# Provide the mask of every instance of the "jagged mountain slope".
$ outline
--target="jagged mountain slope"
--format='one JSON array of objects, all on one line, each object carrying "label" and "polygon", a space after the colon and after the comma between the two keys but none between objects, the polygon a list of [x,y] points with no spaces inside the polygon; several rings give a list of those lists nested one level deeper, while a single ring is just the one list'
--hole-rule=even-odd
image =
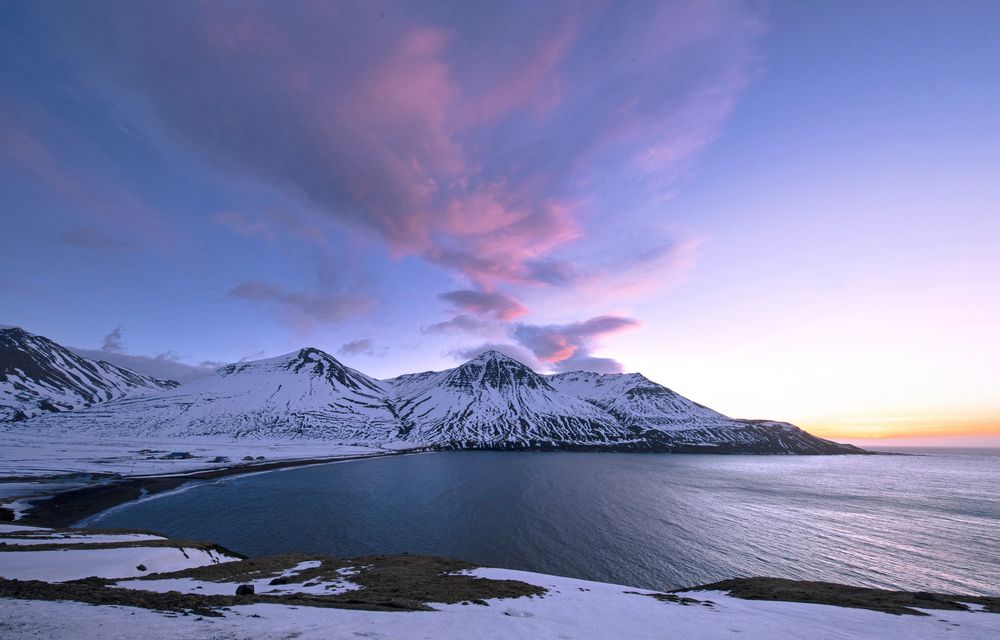
[{"label": "jagged mountain slope", "polygon": [[547,376],[547,380],[555,388],[565,393],[582,399],[610,413],[623,425],[642,431],[651,429],[663,431],[681,430],[699,427],[730,425],[733,419],[690,400],[663,386],[649,380],[640,374],[604,374],[578,371]]},{"label": "jagged mountain slope", "polygon": [[[787,423],[733,419],[694,402],[637,374],[600,374],[581,372],[544,376],[493,350],[453,369],[405,375],[382,382],[347,367],[320,350],[308,348],[280,357],[229,365],[209,376],[179,387],[103,363],[90,362],[45,339],[22,332],[14,337],[33,348],[17,347],[5,361],[4,391],[19,398],[6,421],[42,413],[49,402],[57,409],[86,409],[37,416],[19,425],[33,430],[121,438],[141,437],[174,438],[211,437],[269,440],[327,440],[364,445],[448,449],[569,449],[741,453],[853,453],[861,450],[819,439]],[[27,365],[23,353],[35,354]],[[139,390],[146,395],[120,396]],[[30,380],[34,386],[26,387],[20,380]]]},{"label": "jagged mountain slope", "polygon": [[547,380],[523,364],[495,351],[489,351],[456,368],[444,371],[408,375],[386,381],[393,389],[393,403],[402,422],[401,438],[451,448],[516,448],[549,446],[572,443],[582,445],[611,445],[630,439],[630,432],[605,412],[576,397],[565,394],[552,387]]},{"label": "jagged mountain slope", "polygon": [[104,362],[81,357],[49,339],[15,327],[0,330],[0,422],[22,420],[49,412],[68,411],[133,395],[147,394],[177,387],[178,382],[162,380]]},{"label": "jagged mountain slope", "polygon": [[177,437],[220,436],[234,438],[272,439],[324,439],[348,442],[379,443],[395,440],[399,422],[388,400],[389,395],[384,383],[344,366],[331,356],[317,349],[306,348],[280,357],[225,366],[212,375],[155,396],[125,399],[66,415],[41,417],[31,422],[39,429],[59,430],[90,433],[95,435]]},{"label": "jagged mountain slope", "polygon": [[577,371],[546,376],[553,388],[580,398],[612,415],[619,423],[639,436],[639,448],[680,452],[758,453],[847,453],[860,451],[853,447],[818,438],[786,422],[734,419],[688,399],[640,374],[605,374]]}]

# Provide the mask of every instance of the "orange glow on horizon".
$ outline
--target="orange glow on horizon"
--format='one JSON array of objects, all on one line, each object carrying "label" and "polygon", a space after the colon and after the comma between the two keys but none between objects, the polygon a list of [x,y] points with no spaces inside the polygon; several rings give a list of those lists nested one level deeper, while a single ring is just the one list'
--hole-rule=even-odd
[{"label": "orange glow on horizon", "polygon": [[877,440],[890,438],[935,437],[1000,436],[1000,419],[989,419],[958,417],[880,417],[807,421],[800,425],[803,429],[819,437],[836,439],[864,439]]}]

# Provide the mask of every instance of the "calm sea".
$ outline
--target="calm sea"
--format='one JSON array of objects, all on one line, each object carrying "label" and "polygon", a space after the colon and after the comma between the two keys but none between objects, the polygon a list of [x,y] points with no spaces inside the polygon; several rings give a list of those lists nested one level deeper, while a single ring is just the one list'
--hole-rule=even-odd
[{"label": "calm sea", "polygon": [[426,454],[332,464],[226,479],[118,508],[88,521],[95,526],[148,528],[186,539],[208,539],[246,554],[321,553],[346,556],[402,552],[443,555],[485,564],[658,589],[695,585],[735,576],[767,575],[891,588],[1000,595],[1000,451],[942,451],[916,456],[737,456],[571,453],[462,452]]}]

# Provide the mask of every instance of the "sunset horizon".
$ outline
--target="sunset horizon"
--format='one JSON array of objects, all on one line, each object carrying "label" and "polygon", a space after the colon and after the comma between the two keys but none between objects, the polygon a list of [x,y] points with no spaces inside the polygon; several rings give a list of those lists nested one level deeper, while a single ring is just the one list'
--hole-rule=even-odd
[{"label": "sunset horizon", "polygon": [[0,8],[0,630],[5,640],[381,638],[388,640],[715,640],[735,634],[747,640],[998,640],[1000,624],[1000,1],[595,0],[4,0]]},{"label": "sunset horizon", "polygon": [[[829,438],[942,438],[1000,444],[1000,366],[998,224],[996,83],[990,62],[1000,51],[981,13],[996,14],[991,4],[919,4],[900,14],[888,5],[802,6],[791,3],[676,3],[609,11],[595,4],[523,8],[516,21],[499,6],[493,12],[344,4],[337,13],[314,6],[246,6],[235,23],[224,2],[203,5],[196,20],[178,7],[103,3],[94,9],[14,2],[4,7],[1,179],[6,205],[0,320],[97,355],[130,356],[143,373],[200,376],[219,365],[316,346],[379,378],[454,366],[482,348],[496,347],[539,371],[639,372],[730,416],[784,419]],[[37,242],[45,245],[48,259],[28,270]],[[850,50],[826,45],[847,33]]]}]

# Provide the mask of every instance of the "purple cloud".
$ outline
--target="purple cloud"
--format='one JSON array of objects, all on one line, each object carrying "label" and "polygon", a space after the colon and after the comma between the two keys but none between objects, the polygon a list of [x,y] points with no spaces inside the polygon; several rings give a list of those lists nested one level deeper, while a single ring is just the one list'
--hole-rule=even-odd
[{"label": "purple cloud", "polygon": [[507,321],[515,319],[527,313],[528,309],[519,302],[504,294],[497,292],[487,292],[471,290],[460,290],[440,294],[439,297],[450,302],[459,310],[479,316],[489,316],[496,320]]},{"label": "purple cloud", "polygon": [[370,356],[375,355],[375,350],[373,341],[368,338],[363,338],[350,341],[342,345],[338,351],[338,354],[348,356],[361,354]]},{"label": "purple cloud", "polygon": [[638,327],[640,323],[634,319],[618,316],[599,316],[585,321],[560,325],[540,325],[518,324],[512,330],[512,336],[517,343],[530,350],[539,361],[562,371],[580,368],[603,372],[621,371],[621,366],[614,360],[594,357],[590,355],[596,341],[605,336]]},{"label": "purple cloud", "polygon": [[[86,78],[82,85],[120,90],[127,120],[141,123],[148,141],[171,141],[163,150],[215,168],[218,183],[252,183],[289,208],[221,212],[210,219],[238,234],[274,240],[288,236],[315,243],[313,257],[374,239],[394,258],[416,256],[441,268],[463,288],[441,295],[455,307],[453,319],[425,327],[424,333],[510,329],[513,339],[553,366],[588,357],[594,340],[617,329],[587,333],[590,321],[563,325],[504,325],[528,314],[526,290],[544,287],[582,289],[595,298],[669,280],[662,272],[677,268],[672,245],[643,249],[666,223],[634,214],[638,202],[654,201],[715,136],[754,73],[762,24],[749,3],[688,0],[666,3],[640,0],[613,5],[564,2],[480,4],[472,11],[467,3],[338,2],[277,4],[221,0],[195,4],[112,2],[97,6],[47,8],[57,41],[70,43]],[[13,165],[83,212],[129,222],[156,217],[142,201],[113,181],[90,182],[90,173],[53,156],[36,126],[0,119],[0,139]],[[227,297],[269,306],[297,327],[340,322],[369,308],[375,301],[340,287],[300,288],[252,280],[232,288]],[[338,244],[328,240],[328,228],[339,229]],[[643,242],[621,238],[626,230]]]},{"label": "purple cloud", "polygon": [[[160,121],[180,140],[227,171],[277,187],[342,224],[378,234],[396,255],[415,254],[462,274],[486,289],[499,284],[568,284],[576,278],[573,265],[549,262],[549,252],[589,235],[581,216],[615,218],[619,212],[594,210],[586,185],[595,174],[672,172],[712,139],[753,73],[755,43],[763,29],[758,19],[741,3],[635,2],[613,7],[552,3],[480,8],[473,19],[460,2],[450,10],[352,2],[280,5],[220,2],[182,8],[168,3],[111,3],[106,15],[94,16],[115,34],[93,44],[106,68],[131,87],[138,87]],[[229,222],[249,232],[257,228],[233,218]]]},{"label": "purple cloud", "polygon": [[486,330],[494,326],[494,324],[466,314],[459,314],[448,320],[422,327],[421,331],[425,334],[448,334],[457,332],[474,333]]},{"label": "purple cloud", "polygon": [[309,330],[316,323],[338,323],[370,309],[374,302],[371,298],[355,294],[345,293],[328,293],[320,294],[310,291],[289,291],[282,285],[257,281],[248,281],[240,284],[229,291],[227,296],[234,299],[267,304],[282,312],[292,325],[303,330]]}]

